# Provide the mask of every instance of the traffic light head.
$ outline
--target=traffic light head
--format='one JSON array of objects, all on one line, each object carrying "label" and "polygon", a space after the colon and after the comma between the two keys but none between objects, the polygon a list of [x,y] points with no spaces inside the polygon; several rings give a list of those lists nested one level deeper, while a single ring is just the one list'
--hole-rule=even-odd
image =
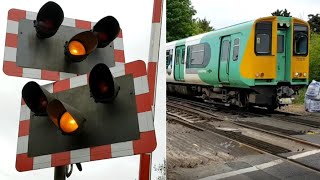
[{"label": "traffic light head", "polygon": [[36,30],[37,34],[37,37],[41,39],[48,38],[54,35],[57,31],[62,23],[64,18],[64,14],[62,8],[57,4],[55,2],[49,1],[41,7],[34,22],[34,26]]},{"label": "traffic light head", "polygon": [[53,122],[60,130],[63,134],[67,135],[71,135],[79,133],[83,127],[85,120],[76,109],[56,99],[55,99],[48,103],[47,112],[49,117]]},{"label": "traffic light head", "polygon": [[106,16],[97,22],[93,28],[93,31],[96,36],[98,40],[98,48],[103,48],[107,46],[109,44],[116,38],[120,31],[120,27],[118,21],[112,16]]},{"label": "traffic light head", "polygon": [[[94,68],[89,76],[86,74],[39,87],[35,82],[31,82],[24,87],[23,94],[24,98],[27,103],[22,102],[19,126],[19,133],[16,166],[18,171],[24,171],[41,168],[60,166],[75,162],[82,162],[133,155],[152,152],[156,146],[156,142],[150,98],[147,75],[145,64],[141,61],[125,64],[124,68],[110,68],[103,64],[99,64]],[[32,97],[31,94],[38,94],[47,97],[47,101],[46,116],[37,116],[30,112],[28,97]],[[95,85],[94,76],[99,80],[106,83],[109,86],[100,86],[100,92],[110,94],[106,97],[111,98],[117,96],[111,103],[96,103],[90,94],[90,90],[95,96],[93,85]],[[48,163],[44,163],[38,160],[44,157],[51,161]],[[47,88],[52,98],[45,93]],[[106,96],[101,96],[103,100],[98,102],[104,102]],[[121,86],[121,92],[117,87]],[[115,78],[112,77],[110,71]]]},{"label": "traffic light head", "polygon": [[26,104],[30,109],[31,111],[35,113],[35,115],[46,115],[46,109],[49,102],[52,98],[52,97],[49,92],[39,86],[36,82],[32,81],[30,82],[29,82],[23,87],[22,92],[22,97],[24,100]]},{"label": "traffic light head", "polygon": [[108,66],[102,63],[101,63],[94,66],[89,75],[89,86],[91,94],[95,101],[95,102],[99,102],[103,103],[110,102],[116,97],[120,89],[119,85],[115,81]]},{"label": "traffic light head", "polygon": [[34,114],[36,116],[49,116],[49,117],[59,129],[63,134],[75,134],[81,131],[84,121],[85,123],[85,118],[82,117],[81,113],[71,106],[56,99],[56,97],[43,88],[38,85],[35,81],[31,81],[24,86],[22,90],[22,97],[29,108]]},{"label": "traffic light head", "polygon": [[86,59],[87,56],[94,51],[97,47],[98,42],[96,36],[90,31],[84,31],[86,32],[82,32],[72,37],[69,42],[66,42],[65,47],[65,53],[66,59],[72,62],[80,62],[85,59]]}]

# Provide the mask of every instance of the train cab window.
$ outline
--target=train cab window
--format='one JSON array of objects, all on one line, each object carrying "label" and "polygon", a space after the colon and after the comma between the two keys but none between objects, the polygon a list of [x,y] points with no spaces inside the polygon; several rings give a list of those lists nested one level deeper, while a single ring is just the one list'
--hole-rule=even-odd
[{"label": "train cab window", "polygon": [[257,34],[256,37],[256,52],[259,54],[269,54],[270,52],[270,44],[271,44],[270,40],[270,36],[267,34]]},{"label": "train cab window", "polygon": [[272,36],[272,22],[259,22],[257,23],[256,23],[255,42],[255,53],[258,55],[271,55],[271,50],[272,40],[271,42]]},{"label": "train cab window", "polygon": [[234,40],[233,55],[233,59],[234,61],[238,60],[239,52],[240,39],[238,38],[237,38],[235,39]]},{"label": "train cab window", "polygon": [[293,54],[296,55],[301,55],[306,56],[308,53],[308,31],[307,26],[299,25],[294,25],[294,32],[293,47],[294,45],[293,52],[294,50]]},{"label": "train cab window", "polygon": [[307,43],[308,39],[307,41],[307,36],[305,35],[297,35],[299,36],[295,37],[295,41],[294,45],[295,45],[294,51],[295,49],[295,54],[300,54],[298,55],[304,54],[302,55],[307,54],[307,45],[308,45]]},{"label": "train cab window", "polygon": [[166,53],[166,69],[168,69],[169,65],[171,68],[172,64],[173,50],[174,49],[169,49],[171,50],[167,50]]},{"label": "train cab window", "polygon": [[207,66],[209,62],[211,55],[211,49],[209,44],[207,43],[200,43],[202,44],[191,45],[187,47],[187,58],[186,67],[187,69],[198,68],[203,68]]}]

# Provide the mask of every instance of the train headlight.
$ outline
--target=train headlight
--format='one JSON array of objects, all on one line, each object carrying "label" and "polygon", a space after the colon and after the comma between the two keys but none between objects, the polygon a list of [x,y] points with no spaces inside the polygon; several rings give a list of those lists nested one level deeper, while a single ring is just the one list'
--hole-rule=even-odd
[{"label": "train headlight", "polygon": [[306,71],[304,74],[303,72],[303,76],[306,77],[307,75]]},{"label": "train headlight", "polygon": [[258,72],[254,75],[258,78],[259,77],[263,78],[261,77],[264,77],[264,73],[262,72]]},{"label": "train headlight", "polygon": [[295,72],[294,76],[297,77],[299,76],[299,73],[297,72]]}]

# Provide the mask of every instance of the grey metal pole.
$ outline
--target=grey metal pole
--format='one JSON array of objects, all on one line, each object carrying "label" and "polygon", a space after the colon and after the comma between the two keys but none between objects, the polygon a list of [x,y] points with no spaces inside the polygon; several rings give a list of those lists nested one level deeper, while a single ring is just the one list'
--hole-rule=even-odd
[{"label": "grey metal pole", "polygon": [[59,167],[55,167],[54,170],[54,180],[65,180],[66,178],[66,167],[68,166],[57,166]]}]

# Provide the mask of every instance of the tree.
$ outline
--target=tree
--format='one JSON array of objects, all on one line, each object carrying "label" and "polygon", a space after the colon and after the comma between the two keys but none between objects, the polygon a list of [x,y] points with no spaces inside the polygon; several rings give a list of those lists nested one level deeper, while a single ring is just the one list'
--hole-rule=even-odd
[{"label": "tree", "polygon": [[190,36],[194,34],[195,25],[193,22],[192,16],[196,14],[196,11],[191,4],[191,0],[167,0],[167,31],[167,42],[173,41],[175,40],[184,38]]},{"label": "tree", "polygon": [[194,23],[195,23],[197,28],[197,32],[195,33],[199,34],[211,31],[215,30],[214,29],[211,25],[210,27],[210,20],[209,22],[206,18],[202,19],[196,18],[198,19],[194,19]]},{"label": "tree", "polygon": [[319,14],[313,15],[315,14],[309,14],[308,17],[309,18],[308,22],[310,26],[310,29],[314,32],[315,32],[319,33],[320,31],[320,18]]},{"label": "tree", "polygon": [[271,12],[272,16],[278,16],[291,17],[290,14],[291,13],[286,10],[288,9],[281,10],[277,9],[277,10],[272,13]]},{"label": "tree", "polygon": [[194,35],[214,30],[213,29],[210,25],[210,20],[209,22],[206,18],[202,19],[198,19],[200,18],[193,19],[193,17],[196,13],[196,11],[191,4],[191,0],[167,0],[167,32],[166,30],[167,36],[167,42],[185,38]]},{"label": "tree", "polygon": [[271,13],[273,17],[274,16],[281,16],[282,12],[282,10],[277,9],[275,12]]}]

